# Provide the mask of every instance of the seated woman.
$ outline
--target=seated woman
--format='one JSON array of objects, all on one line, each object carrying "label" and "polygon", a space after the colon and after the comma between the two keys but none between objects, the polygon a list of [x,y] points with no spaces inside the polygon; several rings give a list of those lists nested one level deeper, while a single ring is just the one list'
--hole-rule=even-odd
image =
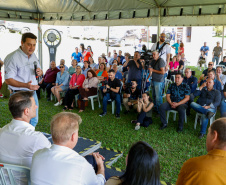
[{"label": "seated woman", "polygon": [[68,71],[70,75],[74,75],[72,74],[76,73],[77,60],[75,59],[74,58],[71,62],[71,66],[70,66]]},{"label": "seated woman", "polygon": [[72,106],[71,106],[73,102],[75,95],[79,93],[79,88],[81,88],[83,83],[85,79],[85,77],[82,73],[81,75],[81,68],[82,67],[78,66],[76,68],[76,74],[73,74],[72,76],[69,84],[69,88],[67,92],[66,93],[64,100],[65,108],[64,106],[63,110],[69,110],[67,109],[71,110],[72,108]]},{"label": "seated woman", "polygon": [[152,113],[151,109],[152,109],[154,104],[153,103],[150,98],[148,93],[144,92],[142,95],[142,98],[138,100],[138,105],[137,109],[138,113],[137,120],[132,120],[131,123],[136,123],[135,130],[139,130],[140,128],[140,126],[147,127],[152,123]]},{"label": "seated woman", "polygon": [[106,68],[106,64],[104,63],[100,63],[99,66],[99,70],[96,71],[97,77],[99,81],[103,81],[105,78],[108,79],[108,74]]},{"label": "seated woman", "polygon": [[68,89],[69,83],[69,74],[66,70],[65,72],[65,67],[62,63],[59,68],[60,68],[60,72],[57,73],[56,84],[56,85],[51,88],[51,93],[52,91],[53,95],[55,95],[58,101],[54,106],[58,106],[62,104],[62,101],[60,97],[60,92],[65,91],[69,90]]},{"label": "seated woman", "polygon": [[95,72],[97,70],[99,66],[97,65],[99,64],[94,63],[94,61],[92,57],[89,57],[89,62],[90,68],[94,70]]},{"label": "seated woman", "polygon": [[82,69],[82,74],[86,75],[84,76],[87,77],[87,72],[90,68],[89,63],[88,61],[84,61],[84,65]]},{"label": "seated woman", "polygon": [[97,93],[97,88],[99,81],[96,74],[93,70],[88,70],[87,75],[87,77],[83,83],[82,88],[79,89],[80,94],[80,98],[85,101],[83,101],[81,101],[81,104],[79,112],[83,112],[85,109],[85,102],[88,98],[90,96],[96,95]]},{"label": "seated woman", "polygon": [[107,181],[105,185],[160,185],[160,167],[158,155],[156,151],[147,143],[142,141],[138,141],[137,143],[133,144],[133,145],[130,149],[128,155],[126,159],[126,170],[124,174],[122,176],[118,177],[112,177]]},{"label": "seated woman", "polygon": [[179,66],[179,62],[175,60],[177,60],[177,58],[178,57],[174,56],[172,61],[170,62],[169,63],[170,70],[169,71],[167,79],[170,79],[172,74],[173,76],[176,72],[177,73]]}]

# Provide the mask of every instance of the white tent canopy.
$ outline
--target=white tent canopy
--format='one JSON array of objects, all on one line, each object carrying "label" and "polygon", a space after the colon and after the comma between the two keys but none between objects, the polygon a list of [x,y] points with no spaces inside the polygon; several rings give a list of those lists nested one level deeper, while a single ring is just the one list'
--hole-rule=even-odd
[{"label": "white tent canopy", "polygon": [[8,0],[2,1],[0,3],[0,19],[7,20],[29,22],[34,22],[42,24],[56,25],[81,26],[117,26],[124,25],[167,26],[199,26],[220,25],[224,25],[226,22],[226,0],[185,0],[109,0],[32,0]]}]

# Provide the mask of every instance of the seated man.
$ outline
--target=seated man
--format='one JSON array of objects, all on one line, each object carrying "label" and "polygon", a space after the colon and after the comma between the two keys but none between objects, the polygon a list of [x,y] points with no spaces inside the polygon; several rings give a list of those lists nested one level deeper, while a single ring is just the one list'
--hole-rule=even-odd
[{"label": "seated man", "polygon": [[[214,85],[213,88],[221,92],[222,88],[220,81],[218,81],[215,77],[215,71],[214,70],[210,70],[209,72],[208,70],[208,74],[206,79],[210,79],[209,78],[213,80],[214,81]],[[207,81],[205,80],[204,80],[200,82],[200,86],[205,82]]]},{"label": "seated man", "polygon": [[197,103],[193,102],[191,103],[190,107],[195,110],[195,111],[203,114],[202,118],[201,119],[202,123],[199,139],[203,138],[205,134],[209,119],[215,114],[218,106],[220,105],[221,97],[220,91],[214,89],[214,81],[210,78],[208,78],[200,87],[199,86],[195,92],[194,93],[194,97],[199,96],[199,98],[197,101]]},{"label": "seated man", "polygon": [[192,93],[194,93],[195,89],[196,91],[197,85],[197,81],[198,81],[196,77],[192,76],[192,72],[190,68],[186,68],[185,71],[185,76],[183,82],[184,83],[188,85],[189,85],[191,92]]},{"label": "seated man", "polygon": [[[80,116],[74,113],[66,112],[61,112],[54,116],[51,122],[51,131],[53,142],[54,143],[51,147],[40,150],[35,153],[32,159],[31,173],[31,183],[34,185],[39,185],[43,184],[54,185],[58,184],[61,185],[77,184],[92,185],[104,185],[105,182],[104,171],[103,157],[98,153],[93,153],[93,156],[97,165],[97,176],[92,166],[92,165],[88,163],[86,159],[73,150],[72,150],[76,145],[78,141],[78,135],[79,125],[82,121]],[[89,158],[93,158],[90,155]]]},{"label": "seated man", "polygon": [[33,154],[38,150],[45,148],[49,148],[51,145],[47,138],[40,132],[35,132],[35,127],[29,124],[30,120],[36,116],[36,111],[37,107],[34,100],[33,95],[33,91],[21,91],[14,94],[10,97],[8,105],[9,105],[9,109],[14,119],[8,124],[3,127],[0,131],[0,162],[6,163],[25,166],[30,168]]},{"label": "seated man", "polygon": [[121,99],[120,90],[121,84],[120,80],[116,79],[115,76],[115,71],[112,69],[110,69],[108,75],[109,76],[108,83],[103,90],[104,95],[103,100],[103,112],[98,116],[101,116],[102,117],[106,115],[107,111],[107,103],[109,99],[114,100],[115,100],[116,104],[116,118],[120,118],[120,113]]},{"label": "seated man", "polygon": [[175,83],[171,84],[168,89],[166,94],[166,98],[167,102],[160,105],[160,117],[162,125],[160,128],[161,131],[167,127],[166,116],[166,111],[170,110],[174,110],[178,111],[179,116],[178,127],[177,132],[181,132],[183,131],[183,127],[185,116],[185,112],[188,106],[187,103],[189,101],[190,97],[190,87],[186,84],[182,83],[184,77],[182,73],[177,73],[175,76]]},{"label": "seated man", "polygon": [[226,118],[221,118],[212,123],[213,124],[209,127],[206,142],[206,149],[209,154],[189,159],[183,165],[178,176],[176,184],[177,185],[221,185],[225,184],[226,180],[226,124]]},{"label": "seated man", "polygon": [[65,71],[69,71],[67,70],[69,69],[65,64],[65,60],[63,59],[61,59],[60,62],[60,64],[59,66],[56,67],[60,70],[60,65],[61,65],[64,65],[65,67]]},{"label": "seated man", "polygon": [[126,83],[125,86],[126,84],[125,92],[123,96],[123,103],[126,109],[125,114],[128,114],[131,106],[132,108],[133,106],[133,109],[137,110],[138,97],[139,99],[141,96],[141,89],[140,91],[137,87],[137,82],[134,80],[132,80],[131,83]]},{"label": "seated man", "polygon": [[183,73],[184,66],[184,62],[181,58],[181,55],[177,55],[177,61],[179,62],[179,66],[178,71],[182,73]]},{"label": "seated man", "polygon": [[226,75],[222,74],[222,67],[220,66],[219,65],[216,69],[216,78],[221,84],[222,89],[221,87],[222,91],[224,88],[224,86],[226,82]]},{"label": "seated man", "polygon": [[115,78],[119,79],[121,82],[123,78],[122,76],[122,73],[118,71],[118,67],[117,64],[113,64],[113,69],[115,72]]},{"label": "seated man", "polygon": [[224,56],[223,59],[224,60],[220,62],[219,65],[224,65],[226,68],[226,56]]},{"label": "seated man", "polygon": [[221,117],[226,117],[226,83],[224,86],[223,95],[220,107],[221,115]]},{"label": "seated man", "polygon": [[207,79],[208,71],[214,70],[215,71],[216,71],[214,67],[213,69],[213,62],[209,62],[208,67],[208,68],[204,70],[198,81],[198,85],[202,80],[206,80]]},{"label": "seated man", "polygon": [[46,89],[47,93],[47,101],[50,101],[51,89],[55,84],[56,80],[57,73],[60,71],[56,66],[56,65],[55,61],[51,61],[50,67],[46,72],[43,78],[42,79],[39,83],[39,85],[40,87],[37,91],[37,95],[40,99],[40,89],[41,88]]}]

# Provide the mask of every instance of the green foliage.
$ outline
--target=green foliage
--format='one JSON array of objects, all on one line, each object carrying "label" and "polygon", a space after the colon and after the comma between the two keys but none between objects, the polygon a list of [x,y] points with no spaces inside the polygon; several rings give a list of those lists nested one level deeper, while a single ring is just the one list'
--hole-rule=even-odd
[{"label": "green foliage", "polygon": [[[161,167],[161,180],[168,182],[175,183],[177,179],[180,170],[184,162],[190,158],[206,154],[205,143],[205,137],[201,141],[197,137],[201,128],[198,123],[196,131],[194,128],[195,113],[192,109],[191,114],[188,118],[188,123],[184,123],[184,131],[179,134],[176,131],[178,124],[178,114],[177,119],[174,123],[172,114],[170,117],[168,127],[162,131],[158,130],[161,124],[160,118],[156,118],[154,113],[153,116],[153,124],[147,128],[141,127],[141,129],[137,131],[134,130],[135,125],[130,123],[131,120],[136,119],[137,113],[133,112],[127,115],[121,114],[121,118],[117,119],[111,113],[111,104],[108,105],[108,111],[105,117],[99,117],[99,113],[101,113],[103,109],[99,109],[95,101],[95,110],[92,112],[90,104],[83,113],[79,113],[83,121],[80,127],[79,134],[80,136],[96,140],[102,142],[102,146],[121,151],[123,151],[123,157],[118,160],[113,166],[118,167],[125,170],[125,159],[130,147],[133,143],[141,140],[149,143],[158,153]],[[63,106],[56,107],[52,104],[56,102],[47,102],[44,96],[42,96],[39,102],[39,122],[35,129],[42,132],[50,133],[50,126],[49,124],[52,116],[62,111]],[[0,127],[2,127],[11,121],[12,117],[8,109],[8,99],[0,99],[0,112],[1,118],[0,123]],[[196,70],[196,77],[199,77],[202,73],[191,66],[192,70]],[[78,109],[74,109],[72,112],[78,113]]]},{"label": "green foliage", "polygon": [[216,36],[221,36],[223,32],[223,26],[215,26],[214,29],[215,33],[216,31]]}]

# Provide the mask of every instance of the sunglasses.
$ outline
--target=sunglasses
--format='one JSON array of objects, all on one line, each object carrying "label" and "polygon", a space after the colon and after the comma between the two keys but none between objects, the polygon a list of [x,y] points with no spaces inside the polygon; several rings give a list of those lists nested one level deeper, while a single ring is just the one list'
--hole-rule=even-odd
[{"label": "sunglasses", "polygon": [[62,66],[58,67],[61,68],[65,68]]},{"label": "sunglasses", "polygon": [[212,66],[214,64],[209,64],[207,65]]}]

